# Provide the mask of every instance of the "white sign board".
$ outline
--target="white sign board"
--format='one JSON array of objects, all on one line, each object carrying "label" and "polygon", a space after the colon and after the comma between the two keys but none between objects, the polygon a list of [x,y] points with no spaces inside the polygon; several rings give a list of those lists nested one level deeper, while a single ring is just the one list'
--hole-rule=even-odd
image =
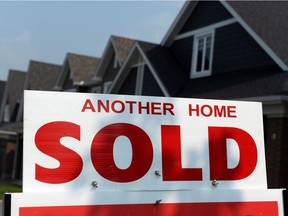
[{"label": "white sign board", "polygon": [[277,216],[284,216],[282,190],[265,189],[261,190],[216,190],[188,191],[160,191],[122,192],[118,191],[114,192],[93,191],[84,193],[80,192],[76,193],[48,193],[22,193],[6,194],[4,199],[6,208],[5,212],[5,216],[45,216],[49,215],[74,216],[116,216],[145,216],[149,215],[162,216],[181,216],[186,215],[201,216],[205,215],[222,216],[248,215]]},{"label": "white sign board", "polygon": [[263,133],[262,110],[261,103],[249,102],[153,97],[55,92],[25,91],[24,118],[24,161],[23,192],[66,191],[90,191],[92,187],[102,190],[169,190],[212,189],[212,180],[216,180],[218,189],[262,189],[267,188]]}]

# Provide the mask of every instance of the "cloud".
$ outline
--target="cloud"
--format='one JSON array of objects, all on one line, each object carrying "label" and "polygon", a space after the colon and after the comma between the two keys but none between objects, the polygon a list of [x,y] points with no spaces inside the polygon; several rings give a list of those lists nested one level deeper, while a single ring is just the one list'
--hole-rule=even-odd
[{"label": "cloud", "polygon": [[14,69],[26,71],[28,67],[29,62],[32,57],[35,56],[35,52],[31,44],[31,35],[29,31],[28,30],[24,30],[14,37],[12,38],[3,38],[5,37],[0,38],[0,80],[6,80],[7,78],[8,72],[10,69]]}]

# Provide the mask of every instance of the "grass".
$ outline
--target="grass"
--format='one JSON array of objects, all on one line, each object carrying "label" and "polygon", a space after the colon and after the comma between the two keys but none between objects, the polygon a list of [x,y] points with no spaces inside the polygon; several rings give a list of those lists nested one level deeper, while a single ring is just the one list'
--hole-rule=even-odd
[{"label": "grass", "polygon": [[2,199],[4,194],[4,193],[9,192],[22,192],[22,186],[17,185],[13,184],[5,183],[0,183],[0,199]]}]

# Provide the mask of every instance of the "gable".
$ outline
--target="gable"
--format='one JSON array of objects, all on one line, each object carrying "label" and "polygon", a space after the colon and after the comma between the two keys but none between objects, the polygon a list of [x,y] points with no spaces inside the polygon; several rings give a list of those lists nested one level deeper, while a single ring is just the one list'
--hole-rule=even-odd
[{"label": "gable", "polygon": [[[139,74],[142,72],[139,72],[137,67],[133,67],[131,68],[129,73],[123,83],[119,90],[118,94],[123,94],[136,95],[134,94],[149,96],[164,96],[164,95],[159,85],[155,79],[148,66],[146,64],[144,67],[143,74]],[[142,76],[142,80],[140,77],[138,76]]]},{"label": "gable", "polygon": [[[288,43],[287,35],[288,31],[287,24],[288,13],[287,15],[288,2],[268,1],[259,2],[247,1],[187,1],[168,31],[161,44],[166,47],[170,47],[178,40],[193,36],[198,33],[197,39],[195,36],[197,41],[196,48],[202,34],[214,28],[214,29],[237,23],[243,28],[258,45],[282,70],[287,71],[288,69],[288,54],[286,47],[282,45]],[[213,32],[208,33],[213,35]]]},{"label": "gable", "polygon": [[213,24],[232,18],[232,16],[219,2],[215,1],[200,1],[195,8],[193,12],[187,20],[185,24],[181,30],[180,31],[178,35],[197,29]]},{"label": "gable", "polygon": [[220,1],[233,15],[242,26],[280,67],[284,70],[288,72],[288,57],[287,46],[284,45],[288,43],[288,30],[287,26],[288,14],[287,12],[288,8],[288,1]]},{"label": "gable", "polygon": [[[158,61],[164,56],[158,55],[152,50],[157,51],[160,46],[155,44],[150,43],[141,41],[137,41],[128,56],[124,64],[121,68],[119,72],[113,82],[108,92],[109,93],[127,94],[144,95],[159,95],[170,96],[159,74],[155,69],[155,65],[152,60],[157,57]],[[155,53],[157,56],[150,54]]]}]

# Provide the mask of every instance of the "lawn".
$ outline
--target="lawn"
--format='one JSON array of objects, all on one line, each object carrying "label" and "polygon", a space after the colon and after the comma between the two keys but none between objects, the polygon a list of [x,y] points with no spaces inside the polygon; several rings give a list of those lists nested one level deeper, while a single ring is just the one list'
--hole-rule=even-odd
[{"label": "lawn", "polygon": [[5,183],[0,183],[0,199],[2,199],[2,198],[4,194],[4,193],[9,192],[22,192],[22,186],[17,185],[13,184]]}]

